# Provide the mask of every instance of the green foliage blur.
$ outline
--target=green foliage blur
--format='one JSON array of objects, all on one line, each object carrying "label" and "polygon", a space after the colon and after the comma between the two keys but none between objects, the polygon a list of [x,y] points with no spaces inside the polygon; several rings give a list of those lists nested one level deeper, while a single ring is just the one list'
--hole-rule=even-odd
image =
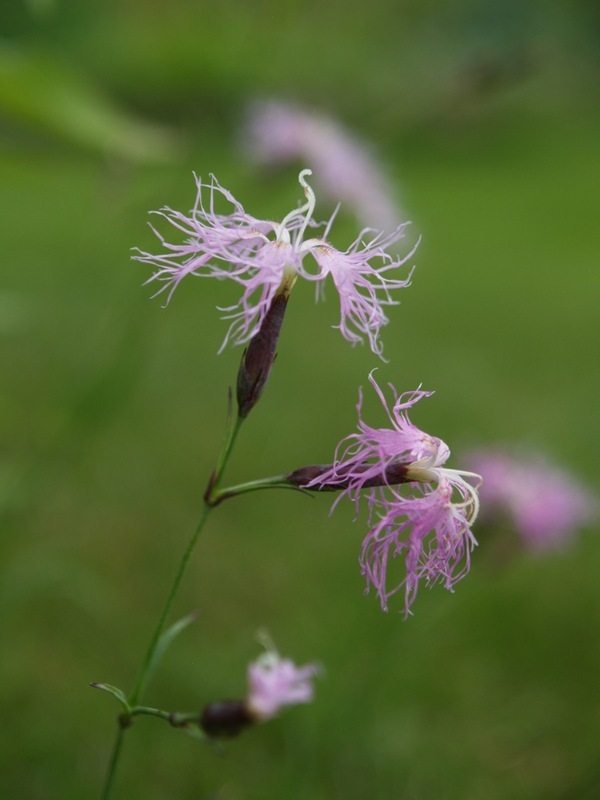
[{"label": "green foliage blur", "polygon": [[[187,210],[195,200],[192,173],[214,173],[255,216],[283,217],[298,201],[297,167],[267,174],[245,162],[239,130],[247,102],[257,96],[297,100],[333,115],[374,144],[422,240],[413,282],[384,333],[386,365],[364,348],[352,349],[331,326],[337,322],[335,296],[316,306],[309,286],[294,291],[270,384],[245,426],[228,475],[233,483],[330,460],[337,441],[354,429],[357,391],[377,365],[379,382],[437,391],[415,414],[416,423],[450,443],[455,468],[468,447],[511,442],[540,449],[595,487],[598,475],[598,303],[600,280],[592,234],[597,232],[597,50],[600,28],[596,9],[584,0],[297,2],[102,0],[11,0],[0,4],[0,185],[2,234],[0,431],[1,607],[2,611],[0,797],[30,800],[98,798],[115,729],[116,702],[87,684],[99,680],[129,689],[175,569],[201,508],[203,489],[222,442],[227,396],[241,356],[238,348],[216,354],[227,327],[216,308],[235,301],[232,288],[218,282],[184,281],[166,311],[142,283],[150,273],[129,260],[131,246],[155,247],[145,214],[165,204]],[[114,798],[246,800],[502,800],[587,800],[599,796],[600,540],[588,529],[568,552],[536,558],[519,551],[508,561],[482,536],[469,575],[453,593],[422,590],[408,622],[365,595],[356,560],[366,523],[346,503],[328,518],[330,498],[272,492],[238,498],[217,509],[201,542],[177,603],[176,616],[198,608],[200,618],[174,643],[146,694],[148,704],[184,712],[244,692],[246,664],[259,653],[254,632],[265,626],[283,653],[301,663],[317,659],[326,666],[315,700],[215,751],[148,717],[136,721],[126,743]],[[357,229],[343,210],[335,236],[350,243]],[[365,405],[376,422],[378,405],[367,391]]]}]

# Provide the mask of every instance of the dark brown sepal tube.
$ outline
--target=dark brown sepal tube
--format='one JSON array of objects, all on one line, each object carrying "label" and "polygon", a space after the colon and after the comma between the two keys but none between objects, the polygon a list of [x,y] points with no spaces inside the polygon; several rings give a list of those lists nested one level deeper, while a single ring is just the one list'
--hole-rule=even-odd
[{"label": "dark brown sepal tube", "polygon": [[276,356],[276,349],[288,301],[289,293],[285,291],[279,291],[275,296],[258,332],[251,340],[243,355],[237,379],[237,391],[238,413],[241,418],[245,418],[250,412],[259,399],[267,381]]},{"label": "dark brown sepal tube", "polygon": [[236,700],[226,700],[208,704],[200,713],[200,725],[203,731],[211,738],[232,738],[240,734],[242,730],[256,722],[247,709],[244,701]]},{"label": "dark brown sepal tube", "polygon": [[360,468],[354,468],[351,479],[342,477],[337,481],[330,482],[325,485],[313,487],[306,485],[332,469],[332,465],[313,465],[301,468],[287,474],[286,479],[293,485],[311,491],[338,491],[346,489],[355,484],[359,484],[361,488],[388,486],[409,482],[406,476],[408,464],[391,464],[381,473],[368,479],[363,484],[358,480],[360,473]]}]

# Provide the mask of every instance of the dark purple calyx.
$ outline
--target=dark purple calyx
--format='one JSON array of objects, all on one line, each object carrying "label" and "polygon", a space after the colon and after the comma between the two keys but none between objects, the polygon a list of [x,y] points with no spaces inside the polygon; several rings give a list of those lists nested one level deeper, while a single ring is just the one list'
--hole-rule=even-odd
[{"label": "dark purple calyx", "polygon": [[286,475],[287,480],[294,486],[313,491],[339,491],[358,485],[362,488],[377,487],[399,484],[408,482],[407,476],[408,464],[390,464],[385,470],[362,481],[360,478],[361,472],[365,473],[371,469],[370,465],[362,467],[354,467],[348,477],[341,474],[336,478],[323,483],[312,486],[308,485],[313,481],[332,471],[332,465],[312,465],[298,469]]},{"label": "dark purple calyx", "polygon": [[238,413],[241,418],[245,418],[250,412],[259,399],[270,374],[276,355],[276,349],[281,330],[289,296],[289,292],[279,292],[275,296],[259,330],[251,340],[243,355],[237,378],[237,391]]},{"label": "dark purple calyx", "polygon": [[225,700],[208,704],[200,713],[200,725],[203,731],[211,738],[232,738],[238,735],[245,728],[255,723],[254,719],[247,709],[244,701],[236,700]]}]

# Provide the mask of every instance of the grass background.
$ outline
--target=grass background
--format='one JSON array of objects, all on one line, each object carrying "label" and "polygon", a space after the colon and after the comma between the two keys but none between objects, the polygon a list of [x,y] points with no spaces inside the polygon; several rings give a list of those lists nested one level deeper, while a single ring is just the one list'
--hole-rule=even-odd
[{"label": "grass background", "polygon": [[[247,98],[266,94],[298,99],[333,113],[375,144],[422,241],[412,286],[392,311],[379,378],[407,390],[421,383],[437,393],[414,413],[415,422],[450,443],[455,467],[469,446],[507,441],[540,448],[595,486],[598,433],[597,305],[600,280],[592,247],[597,226],[597,107],[592,103],[597,35],[586,3],[420,3],[329,4],[93,2],[9,3],[0,13],[0,200],[2,216],[0,512],[2,516],[2,613],[0,794],[4,797],[66,800],[99,796],[117,710],[111,699],[87,687],[95,679],[129,688],[173,572],[201,508],[201,494],[222,440],[227,387],[234,381],[240,350],[215,355],[226,329],[215,308],[234,298],[228,286],[197,281],[181,287],[167,311],[150,299],[143,266],[128,263],[130,246],[153,247],[145,212],[165,204],[185,210],[194,199],[191,171],[216,175],[256,216],[281,217],[298,202],[295,168],[267,176],[244,162],[236,133]],[[202,615],[175,643],[146,695],[149,705],[184,710],[243,692],[245,665],[257,654],[254,632],[265,625],[285,655],[326,665],[316,700],[214,752],[153,719],[140,719],[128,737],[115,797],[271,799],[590,799],[599,793],[599,538],[589,530],[571,551],[536,559],[522,552],[506,565],[482,533],[470,575],[454,593],[421,591],[409,622],[364,595],[356,557],[365,528],[344,505],[329,519],[329,500],[277,493],[242,497],[217,509],[206,531],[176,605],[179,616],[197,607]],[[310,289],[299,284],[291,301],[271,383],[244,429],[229,474],[232,483],[329,459],[338,440],[354,428],[357,390],[377,362],[366,348],[351,349],[330,326],[336,322],[336,298],[315,307]],[[341,217],[336,235],[341,243],[356,236],[351,217]],[[376,421],[378,405],[367,392],[366,407]]]}]

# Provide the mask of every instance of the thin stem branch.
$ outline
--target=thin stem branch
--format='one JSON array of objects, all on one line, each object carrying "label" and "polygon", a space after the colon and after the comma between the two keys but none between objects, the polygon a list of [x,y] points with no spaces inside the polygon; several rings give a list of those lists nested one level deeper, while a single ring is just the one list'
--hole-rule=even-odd
[{"label": "thin stem branch", "polygon": [[130,717],[144,715],[157,717],[166,721],[174,727],[184,727],[190,724],[199,722],[199,712],[172,712],[145,706],[138,706],[131,709]]},{"label": "thin stem branch", "polygon": [[166,711],[150,707],[142,706],[138,706],[131,709],[131,716],[145,715],[158,717],[167,721],[170,721],[171,712]]},{"label": "thin stem branch", "polygon": [[[230,405],[225,442],[205,495],[205,502],[202,514],[184,552],[158,621],[151,638],[132,690],[127,701],[130,707],[146,708],[137,705],[141,698],[155,666],[156,654],[180,585],[197,542],[212,509],[215,504],[212,500],[213,494],[217,489],[230,457],[243,420],[239,415],[233,420],[230,399]],[[110,800],[116,772],[122,748],[124,731],[134,715],[130,712],[120,716],[120,725],[108,768],[102,800]],[[137,710],[138,714],[151,712]]]},{"label": "thin stem branch", "polygon": [[211,506],[205,505],[202,515],[198,523],[183,555],[177,572],[146,652],[145,658],[139,671],[132,691],[128,699],[129,706],[136,706],[142,695],[150,675],[153,660],[156,649],[167,622],[176,595],[183,577],[185,573],[191,556],[211,510]]},{"label": "thin stem branch", "polygon": [[114,781],[123,743],[125,729],[121,726],[119,726],[107,772],[106,779],[102,795],[102,800],[109,800],[113,789]]},{"label": "thin stem branch", "polygon": [[[179,587],[197,542],[212,509],[210,505],[205,505],[203,512],[184,553],[148,647],[132,691],[128,699],[130,707],[136,706],[146,686],[151,674],[156,650],[165,627]],[[110,800],[116,771],[119,761],[126,724],[126,720],[130,720],[133,715],[130,713],[121,717],[121,721],[108,769],[102,800]]]},{"label": "thin stem branch", "polygon": [[278,488],[306,492],[303,488],[291,483],[286,475],[279,475],[262,479],[254,480],[231,486],[212,492],[211,503],[214,507],[226,499],[242,494],[265,489],[271,489]]},{"label": "thin stem branch", "polygon": [[230,409],[230,415],[228,421],[225,442],[215,469],[212,474],[205,494],[205,502],[212,507],[213,504],[212,499],[217,490],[228,462],[244,418],[238,415],[234,422]]}]

